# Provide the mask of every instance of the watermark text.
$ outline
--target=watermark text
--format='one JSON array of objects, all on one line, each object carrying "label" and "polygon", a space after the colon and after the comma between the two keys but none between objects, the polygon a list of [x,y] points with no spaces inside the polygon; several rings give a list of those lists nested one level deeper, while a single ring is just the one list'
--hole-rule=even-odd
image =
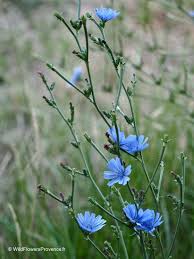
[{"label": "watermark text", "polygon": [[20,247],[14,246],[10,246],[9,248],[8,246],[8,251],[11,252],[65,252],[65,248],[63,247],[26,247],[24,246]]}]

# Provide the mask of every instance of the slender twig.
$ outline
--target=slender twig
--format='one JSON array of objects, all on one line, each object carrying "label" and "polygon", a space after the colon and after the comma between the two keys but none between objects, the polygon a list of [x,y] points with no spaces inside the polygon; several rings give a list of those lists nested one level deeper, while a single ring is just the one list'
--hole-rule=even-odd
[{"label": "slender twig", "polygon": [[157,201],[159,204],[160,194],[160,193],[162,182],[164,171],[164,162],[161,162],[160,169],[161,167],[160,171],[160,175],[158,185],[157,191],[158,189],[157,194]]},{"label": "slender twig", "polygon": [[[138,130],[136,122],[136,119],[132,102],[131,96],[129,95],[127,90],[123,82],[122,84],[123,88],[128,99],[132,116],[133,120],[134,128],[136,136],[138,136]],[[114,56],[112,51],[108,45],[105,38],[103,31],[103,30],[98,24],[98,28],[100,29],[102,36],[104,40],[104,43],[108,52],[108,53],[112,60],[116,73],[117,76],[120,80],[120,75],[119,75],[117,67],[115,61]],[[150,178],[148,173],[146,167],[143,156],[142,152],[140,152],[140,155],[142,168],[146,176],[148,183],[150,182]],[[155,193],[153,188],[151,184],[150,187],[155,203],[157,208],[158,207]]]},{"label": "slender twig", "polygon": [[149,243],[150,249],[150,253],[148,258],[153,259],[157,258],[155,256],[155,250],[154,252],[155,248],[153,246],[152,241],[150,238]]},{"label": "slender twig", "polygon": [[129,191],[134,203],[135,203],[136,209],[137,210],[138,210],[138,206],[133,192],[131,189],[131,188],[128,182],[127,181],[127,186]]},{"label": "slender twig", "polygon": [[107,248],[108,246],[109,251],[111,251],[111,252],[115,259],[116,257],[117,259],[117,255],[112,246],[111,243],[110,243],[106,241],[105,240],[104,244]]},{"label": "slender twig", "polygon": [[[89,53],[89,49],[88,36],[86,24],[86,21],[84,21],[83,24],[85,36],[86,42],[86,61],[85,61],[88,74],[89,78],[90,86],[91,86],[93,99],[93,103],[96,108],[98,112],[109,127],[111,126],[104,116],[100,110],[96,102],[91,77],[89,65],[89,59],[88,61]],[[63,23],[67,28],[73,36],[76,41],[79,48],[80,52],[82,52],[82,48],[81,47],[78,39],[76,35],[70,27],[65,20],[59,13],[55,13],[55,15],[59,20],[63,22]],[[78,88],[73,84],[65,78],[63,77],[61,73],[58,73],[58,71],[53,69],[53,66],[49,66],[49,68],[56,72],[58,75],[71,85],[77,90],[84,95],[84,93]]]},{"label": "slender twig", "polygon": [[115,111],[116,111],[118,104],[119,106],[119,101],[121,94],[122,85],[123,79],[124,70],[124,66],[123,63],[120,67],[120,76],[119,85],[118,92],[115,103]]},{"label": "slender twig", "polygon": [[108,215],[120,223],[128,227],[129,229],[129,225],[120,219],[118,218],[110,212],[107,210],[102,206],[95,200],[93,198],[89,197],[88,200],[93,204],[103,211]]},{"label": "slender twig", "polygon": [[120,143],[119,132],[116,120],[116,116],[115,118],[114,125],[115,126],[117,141],[116,145],[117,149],[117,154],[119,158],[121,158],[120,149]]},{"label": "slender twig", "polygon": [[142,248],[143,258],[145,259],[149,258],[147,256],[147,254],[144,241],[143,235],[141,231],[140,230],[140,234],[139,234],[141,246]]},{"label": "slender twig", "polygon": [[115,187],[112,187],[115,192],[117,195],[122,206],[124,207],[125,205],[123,198],[119,190],[119,189],[114,186]]},{"label": "slender twig", "polygon": [[89,47],[88,34],[86,24],[86,20],[83,24],[85,37],[86,45],[86,58],[85,62],[88,75],[90,85],[92,93],[93,101],[93,103],[96,109],[105,122],[109,127],[111,126],[109,122],[107,120],[103,114],[100,110],[96,101],[95,95],[94,93],[94,89],[91,75],[89,63]]},{"label": "slender twig", "polygon": [[77,7],[78,5],[77,15],[78,19],[80,19],[81,7],[81,0],[77,0]]},{"label": "slender twig", "polygon": [[108,258],[100,249],[94,242],[94,241],[91,240],[89,236],[85,239],[87,240],[91,243],[94,248],[105,258]]},{"label": "slender twig", "polygon": [[118,226],[118,222],[117,221],[116,225],[119,230],[120,237],[122,246],[124,251],[125,259],[129,259],[128,253],[125,242],[122,232],[119,225]]},{"label": "slender twig", "polygon": [[88,143],[92,144],[91,145],[103,159],[107,162],[108,162],[108,160],[101,150],[99,148],[94,142],[87,134],[86,132],[84,135],[84,136],[88,142]]},{"label": "slender twig", "polygon": [[159,232],[156,230],[156,236],[159,242],[161,253],[162,251],[162,258],[165,259],[166,258],[164,253],[164,249],[160,236]]},{"label": "slender twig", "polygon": [[122,232],[118,223],[120,223],[124,225],[128,228],[129,228],[129,225],[121,220],[122,219],[117,218],[114,214],[112,207],[110,205],[109,208],[110,212],[100,205],[98,202],[91,198],[89,198],[89,201],[93,204],[95,205],[103,211],[108,215],[112,217],[115,221],[116,226],[118,233],[120,237],[121,245],[122,245],[125,256],[125,259],[128,259],[129,258],[127,249],[125,243]]},{"label": "slender twig", "polygon": [[[150,182],[150,178],[148,173],[147,170],[144,160],[142,153],[141,151],[140,154],[142,163],[142,167],[147,179],[148,183]],[[158,209],[158,205],[155,192],[151,184],[150,187],[155,203],[157,209]]]},{"label": "slender twig", "polygon": [[72,126],[69,122],[64,116],[61,110],[58,105],[54,96],[45,79],[44,78],[43,83],[46,85],[47,89],[49,92],[53,102],[55,104],[54,107],[60,116],[68,127],[76,143],[77,147],[79,151],[83,161],[86,167],[89,177],[95,188],[100,195],[104,202],[108,205],[110,205],[109,204],[105,197],[98,186],[93,177],[89,168],[88,164],[86,160],[82,149],[80,143],[74,130]]},{"label": "slender twig", "polygon": [[141,159],[136,155],[129,154],[129,153],[121,148],[120,150],[128,155],[132,157],[136,160],[141,163]]},{"label": "slender twig", "polygon": [[47,67],[53,71],[61,78],[75,89],[81,94],[85,97],[92,103],[93,103],[91,99],[84,94],[84,92],[83,92],[74,84],[65,77],[56,67],[52,64],[47,63]]},{"label": "slender twig", "polygon": [[180,190],[180,194],[179,209],[178,218],[174,234],[170,248],[168,254],[167,259],[170,258],[173,250],[177,234],[179,229],[182,216],[184,209],[184,202],[185,184],[185,164],[186,156],[185,158],[184,153],[181,153],[182,172],[182,179],[178,176],[174,174],[175,176],[175,178],[179,185]]},{"label": "slender twig", "polygon": [[82,49],[76,34],[75,34],[71,28],[67,23],[63,17],[58,13],[55,13],[54,16],[63,23],[72,35],[74,38],[77,44],[80,51],[81,53],[82,51]]},{"label": "slender twig", "polygon": [[166,148],[166,143],[163,142],[162,150],[158,161],[154,171],[151,177],[145,192],[145,196],[146,194],[148,191],[148,190],[150,187],[157,173],[158,169],[160,166],[163,159]]},{"label": "slender twig", "polygon": [[43,192],[44,193],[48,195],[59,202],[68,207],[70,205],[66,204],[68,203],[58,197],[47,189],[41,185],[38,185],[38,190]]},{"label": "slender twig", "polygon": [[[60,199],[55,195],[47,189],[41,185],[38,186],[39,191],[41,191],[46,194],[48,195],[57,201],[68,207],[70,213],[77,224],[79,228],[80,228],[80,227],[76,218],[75,215],[73,208],[73,203],[71,200],[71,204],[67,204],[64,200]],[[89,237],[88,235],[86,239],[86,240],[90,241],[90,242],[94,247],[103,257],[107,258],[107,257],[98,247]],[[72,187],[72,191],[74,188],[75,187]]]},{"label": "slender twig", "polygon": [[[114,213],[109,203],[103,194],[93,178],[89,168],[83,152],[74,130],[72,127],[72,126],[64,116],[59,107],[58,106],[53,94],[48,85],[45,79],[42,76],[43,82],[46,86],[51,96],[52,100],[54,103],[55,104],[54,107],[58,112],[61,117],[68,127],[77,145],[79,151],[81,155],[83,161],[86,167],[88,174],[89,177],[92,183],[99,194],[106,205],[109,209],[113,216],[115,217]],[[120,228],[117,221],[115,219],[115,222],[119,236],[120,236],[122,246],[125,254],[125,258],[128,259],[128,255],[122,232],[120,229]]]},{"label": "slender twig", "polygon": [[182,194],[182,202],[184,206],[184,202],[185,190],[185,175],[186,171],[185,162],[187,158],[188,157],[185,157],[184,153],[181,153],[182,167],[182,179],[183,183]]},{"label": "slender twig", "polygon": [[[121,230],[117,220],[115,219],[115,222],[119,237],[120,237],[121,244],[124,252],[125,258],[125,259],[129,259],[128,253],[125,242],[122,231]],[[112,207],[110,207],[110,211],[114,217],[115,217],[114,211],[113,211]]]},{"label": "slender twig", "polygon": [[183,212],[182,209],[179,209],[178,219],[177,222],[173,238],[170,248],[168,255],[167,259],[168,258],[170,258],[174,247],[175,242],[179,227],[181,221],[182,213]]},{"label": "slender twig", "polygon": [[75,174],[78,175],[82,176],[87,177],[85,174],[80,172],[76,169],[75,168],[69,169],[62,163],[61,162],[61,166],[65,171],[66,169],[67,173],[72,174],[72,172],[73,170]]},{"label": "slender twig", "polygon": [[73,170],[71,177],[72,177],[72,181],[71,179],[72,183],[72,187],[71,198],[71,206],[73,210],[74,205],[73,207],[74,203],[74,199],[75,185],[75,175]]},{"label": "slender twig", "polygon": [[193,22],[194,22],[193,17],[191,17],[187,11],[181,6],[180,7],[177,3],[177,8],[185,15]]}]

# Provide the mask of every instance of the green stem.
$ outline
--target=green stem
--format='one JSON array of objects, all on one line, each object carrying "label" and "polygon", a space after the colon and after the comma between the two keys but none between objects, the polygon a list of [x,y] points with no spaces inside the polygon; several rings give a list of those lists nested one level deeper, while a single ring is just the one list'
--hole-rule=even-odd
[{"label": "green stem", "polygon": [[138,210],[138,206],[136,200],[132,191],[128,182],[127,181],[127,186],[130,193],[132,197],[134,204],[135,202],[136,210]]},{"label": "green stem", "polygon": [[129,259],[127,250],[123,236],[123,234],[118,223],[118,222],[124,225],[128,228],[129,228],[129,225],[121,220],[115,216],[114,212],[111,206],[108,207],[110,211],[110,212],[107,210],[96,201],[94,199],[90,198],[89,197],[89,201],[93,204],[95,205],[103,211],[108,215],[112,217],[113,218],[116,225],[116,227],[118,232],[119,238],[120,236],[121,245],[122,245],[125,256],[125,259]]},{"label": "green stem", "polygon": [[74,206],[73,207],[74,203],[74,199],[75,185],[75,176],[73,171],[72,174],[72,187],[71,200],[71,204],[72,210]]},{"label": "green stem", "polygon": [[93,101],[93,103],[96,109],[105,122],[108,126],[108,127],[112,126],[110,124],[104,116],[102,112],[100,110],[96,101],[95,95],[94,93],[94,89],[92,80],[91,75],[89,63],[89,47],[88,34],[86,24],[86,22],[83,23],[85,37],[86,45],[86,58],[85,62],[88,75],[90,85],[92,93]]},{"label": "green stem", "polygon": [[92,103],[93,103],[91,99],[84,94],[84,92],[83,92],[74,84],[70,81],[63,75],[62,74],[54,65],[47,63],[47,67],[57,74],[61,78],[70,85],[74,88],[81,94],[85,97]]},{"label": "green stem", "polygon": [[178,6],[177,4],[177,8],[185,15],[193,22],[194,22],[193,18],[189,15],[187,11],[181,6]]},{"label": "green stem", "polygon": [[160,167],[161,163],[163,159],[166,147],[166,145],[167,144],[163,143],[162,151],[161,152],[160,157],[157,164],[155,169],[153,173],[146,189],[145,194],[145,196],[148,191],[155,177],[159,167]]},{"label": "green stem", "polygon": [[85,165],[90,179],[97,191],[100,195],[104,202],[108,205],[109,205],[105,197],[96,183],[91,173],[86,160],[83,152],[78,139],[74,130],[72,127],[72,126],[64,116],[57,104],[57,103],[54,96],[51,91],[47,84],[46,85],[46,86],[51,96],[51,97],[55,104],[55,108],[61,117],[68,127],[78,147],[78,149],[81,155],[83,161]]},{"label": "green stem", "polygon": [[119,132],[116,120],[116,117],[115,120],[114,124],[116,132],[117,140],[117,146],[116,144],[117,148],[117,154],[119,158],[121,158],[120,149],[120,145]]},{"label": "green stem", "polygon": [[88,236],[86,240],[88,240],[92,245],[104,258],[108,258],[100,249]]},{"label": "green stem", "polygon": [[[128,227],[129,229],[129,225],[120,219],[118,218],[113,214],[107,210],[96,201],[92,198],[89,198],[89,201],[103,211],[108,215],[120,223]],[[109,205],[109,208],[111,208],[110,211],[112,211],[112,209]]]},{"label": "green stem", "polygon": [[97,152],[105,161],[106,162],[108,162],[108,160],[101,150],[100,150],[90,137],[85,133],[84,136],[88,142],[88,143],[92,144],[91,145]]},{"label": "green stem", "polygon": [[119,101],[121,93],[123,78],[124,71],[124,67],[122,64],[120,68],[120,72],[119,87],[118,92],[115,104],[115,111],[116,111],[118,104],[119,106]]},{"label": "green stem", "polygon": [[[90,102],[91,103],[94,105],[98,112],[109,127],[111,126],[106,119],[98,107],[96,103],[96,101],[93,101],[88,97],[78,88],[65,77],[62,74],[54,65],[47,63],[47,67],[53,71],[58,75],[65,81],[70,85],[75,88],[78,92],[88,99]],[[91,74],[90,76],[90,85],[91,83]]]},{"label": "green stem", "polygon": [[[134,128],[136,136],[138,136],[138,131],[136,123],[136,119],[133,107],[131,96],[129,96],[129,95],[124,84],[122,82],[122,85],[128,99],[131,111],[132,116],[134,123]],[[115,60],[112,51],[106,42],[106,41],[102,28],[97,25],[101,32],[103,38],[105,42],[104,43],[107,49],[108,53],[112,60],[116,73],[117,76],[120,80],[120,74],[119,76],[118,70],[116,66]],[[141,151],[140,154],[142,167],[147,179],[148,183],[150,182],[150,178],[146,168],[142,153]],[[150,186],[150,187],[152,194],[153,195],[156,206],[158,209],[158,206],[155,193],[151,185]]]},{"label": "green stem", "polygon": [[182,211],[183,213],[182,209],[179,209],[179,213],[177,222],[176,227],[173,238],[170,249],[169,248],[169,252],[167,258],[167,259],[170,258],[173,250],[176,238],[180,224],[182,215]]},{"label": "green stem", "polygon": [[140,232],[140,236],[139,234],[141,246],[142,248],[143,258],[146,259],[148,258],[147,255],[144,241],[142,232]]},{"label": "green stem", "polygon": [[41,191],[51,197],[64,205],[68,207],[68,204],[66,202],[55,195],[47,189],[41,185],[39,185],[38,188],[39,191]]},{"label": "green stem", "polygon": [[[42,186],[40,185],[39,184],[38,189],[51,197],[61,203],[65,205],[66,206],[68,205],[65,203],[66,202],[60,199],[55,195],[51,192]],[[87,239],[100,254],[105,258],[107,258],[107,257],[88,236]],[[80,227],[74,213],[73,206],[73,201],[71,204],[71,207],[69,207],[70,211],[69,209],[71,216],[72,214],[73,218],[78,226],[80,229]],[[74,189],[73,187],[72,189]]]},{"label": "green stem", "polygon": [[125,243],[123,236],[122,231],[121,231],[119,226],[117,222],[117,228],[119,228],[120,237],[122,246],[124,251],[125,259],[129,259],[128,253]]},{"label": "green stem", "polygon": [[67,28],[74,38],[77,44],[80,51],[81,53],[82,51],[82,49],[76,34],[75,34],[71,28],[67,23],[63,17],[58,13],[55,13],[54,16],[64,24]]},{"label": "green stem", "polygon": [[157,197],[157,201],[159,204],[160,194],[160,193],[162,182],[164,171],[164,164],[162,161],[161,163],[160,176],[158,186],[157,190],[158,188]]},{"label": "green stem", "polygon": [[130,154],[124,150],[122,148],[121,151],[122,151],[128,155],[132,157],[136,160],[141,163],[141,159],[138,158],[138,156]]},{"label": "green stem", "polygon": [[108,215],[112,217],[114,219],[118,233],[120,237],[121,245],[122,245],[125,256],[125,259],[128,259],[129,258],[127,250],[123,236],[122,232],[118,223],[118,222],[124,225],[128,228],[129,228],[129,225],[121,220],[115,216],[113,210],[111,206],[109,206],[109,208],[110,212],[103,207],[97,202],[90,198],[89,201],[93,204],[95,205],[103,211]]},{"label": "green stem", "polygon": [[185,175],[186,171],[185,166],[185,160],[187,159],[184,155],[184,153],[181,154],[182,166],[182,177],[183,181],[182,192],[182,205],[184,205],[184,201],[185,191]]},{"label": "green stem", "polygon": [[182,180],[179,181],[180,193],[179,210],[178,218],[176,226],[174,235],[172,241],[169,251],[167,259],[170,258],[173,250],[177,234],[179,229],[182,216],[184,209],[184,202],[185,186],[185,162],[186,158],[182,152],[181,156],[182,168]]},{"label": "green stem", "polygon": [[118,223],[118,222],[124,225],[128,228],[129,228],[129,225],[121,220],[115,216],[114,212],[111,206],[109,206],[109,208],[110,212],[100,205],[98,202],[91,198],[89,198],[89,201],[93,204],[95,205],[103,211],[108,215],[112,217],[114,219],[118,233],[118,234],[120,237],[121,245],[122,245],[125,256],[125,259],[129,259],[127,250],[123,236],[123,234]]},{"label": "green stem", "polygon": [[100,110],[96,101],[95,95],[94,92],[93,84],[92,82],[90,69],[89,64],[89,62],[86,62],[86,66],[89,79],[89,82],[92,90],[93,104],[100,115],[107,125],[108,127],[112,127],[111,126],[110,124],[104,116],[102,112]]},{"label": "green stem", "polygon": [[111,252],[113,256],[113,258],[116,258],[117,255],[112,246],[111,243],[110,243],[106,241],[104,243],[108,248]]},{"label": "green stem", "polygon": [[80,19],[81,7],[81,0],[77,0],[77,4],[78,8],[77,13],[78,21]]},{"label": "green stem", "polygon": [[114,190],[116,193],[122,206],[125,207],[124,201],[122,196],[119,190],[114,186]]},{"label": "green stem", "polygon": [[[103,200],[106,205],[109,209],[114,217],[115,217],[113,210],[110,207],[110,205],[101,191],[93,178],[87,163],[81,147],[80,148],[80,144],[74,131],[71,124],[68,122],[59,108],[55,99],[46,81],[47,80],[43,80],[44,84],[46,85],[47,89],[49,92],[53,101],[55,104],[55,108],[58,112],[61,117],[68,127],[77,145],[82,158],[85,165],[90,179],[95,188]],[[120,235],[121,243],[123,247],[124,252],[126,257],[126,259],[128,259],[127,249],[126,248],[123,236],[117,221],[115,218],[115,223],[117,227],[118,234]]]},{"label": "green stem", "polygon": [[[121,244],[124,252],[125,258],[125,259],[129,259],[128,253],[124,239],[123,234],[121,230],[117,220],[116,221],[116,217],[115,219],[115,223],[117,228],[118,233],[120,237]],[[114,212],[111,206],[110,209],[110,210],[113,216],[115,217],[115,216]],[[128,226],[127,224],[124,226]]]},{"label": "green stem", "polygon": [[[121,244],[124,252],[125,258],[125,259],[129,259],[128,253],[124,239],[123,234],[121,230],[117,220],[115,218],[115,222],[117,229],[118,233],[120,237]],[[110,210],[113,216],[115,217],[114,213],[112,209],[112,208],[111,206]],[[127,226],[129,229],[129,227],[126,223],[125,226]]]},{"label": "green stem", "polygon": [[[142,163],[142,167],[147,179],[148,183],[150,182],[150,178],[148,173],[146,167],[142,153],[140,152],[141,159]],[[158,208],[158,204],[157,200],[156,195],[152,186],[151,184],[150,187],[155,203],[157,210]]]},{"label": "green stem", "polygon": [[123,87],[128,99],[130,107],[131,113],[131,115],[133,119],[134,129],[136,136],[140,135],[138,134],[138,130],[137,126],[135,113],[134,110],[131,95],[130,97],[124,85],[123,83]]},{"label": "green stem", "polygon": [[160,248],[162,254],[162,258],[165,259],[164,248],[159,234],[157,230],[156,232],[156,236],[159,242]]}]

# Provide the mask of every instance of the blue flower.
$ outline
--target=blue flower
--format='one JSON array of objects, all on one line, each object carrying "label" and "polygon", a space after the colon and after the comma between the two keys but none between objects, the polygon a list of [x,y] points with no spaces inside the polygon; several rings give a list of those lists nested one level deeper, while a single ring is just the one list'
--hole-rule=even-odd
[{"label": "blue flower", "polygon": [[73,71],[72,78],[71,76],[70,82],[73,84],[75,84],[81,80],[81,77],[83,73],[82,68],[83,67],[75,67]]},{"label": "blue flower", "polygon": [[118,183],[122,185],[126,185],[129,180],[130,180],[129,176],[131,173],[131,165],[127,166],[126,168],[122,165],[121,160],[120,158],[116,157],[115,159],[111,159],[108,163],[107,165],[108,171],[105,171],[104,174],[104,179],[106,179],[111,180],[108,182],[108,186],[111,186],[115,184],[116,183]]},{"label": "blue flower", "polygon": [[118,144],[119,141],[119,147],[122,148],[122,147],[125,143],[125,136],[123,131],[122,133],[118,127],[118,137],[117,139],[117,135],[115,127],[111,127],[113,128],[109,128],[107,132],[108,134],[108,135],[114,143]]},{"label": "blue flower", "polygon": [[102,219],[102,216],[98,215],[97,217],[94,213],[90,213],[89,211],[86,211],[83,216],[83,214],[81,213],[78,214],[76,218],[79,225],[82,230],[88,233],[93,233],[99,230],[105,226],[106,220]]},{"label": "blue flower", "polygon": [[163,223],[161,214],[153,210],[147,209],[144,211],[140,208],[137,206],[133,204],[128,204],[127,206],[123,208],[123,210],[126,216],[130,221],[131,223],[135,224],[134,228],[137,230],[141,230],[151,234],[152,235],[156,228],[157,227],[161,224]]},{"label": "blue flower", "polygon": [[112,20],[116,18],[117,18],[117,17],[120,13],[117,11],[110,8],[106,8],[100,7],[102,8],[97,8],[96,7],[95,12],[97,16],[101,21],[105,23],[106,22],[110,20]]},{"label": "blue flower", "polygon": [[145,150],[150,145],[146,142],[148,142],[148,138],[145,138],[144,135],[137,136],[135,135],[129,135],[125,140],[125,141],[122,148],[127,152],[127,153],[132,154]]},{"label": "blue flower", "polygon": [[[129,135],[126,139],[124,132],[121,132],[119,128],[118,129],[118,139],[117,136],[115,127],[111,127],[113,128],[109,128],[107,132],[112,141],[116,144],[120,143],[119,144],[120,149],[124,150],[125,151],[130,154],[133,154],[142,151],[148,147],[150,145],[146,142],[148,142],[148,138],[145,138],[144,135],[137,136],[135,135]],[[118,140],[119,137],[119,142]]]},{"label": "blue flower", "polygon": [[188,12],[188,15],[193,18],[194,18],[194,10],[192,10]]},{"label": "blue flower", "polygon": [[139,216],[136,229],[138,230],[142,230],[153,235],[153,233],[158,226],[163,223],[162,219],[162,215],[161,217],[160,213],[153,211],[155,210],[146,209],[141,216]]},{"label": "blue flower", "polygon": [[123,210],[125,213],[125,214],[130,221],[131,223],[135,223],[135,225],[137,221],[138,223],[138,218],[140,214],[140,217],[143,211],[142,209],[139,209],[137,205],[133,204],[128,204],[127,206],[123,208]]}]

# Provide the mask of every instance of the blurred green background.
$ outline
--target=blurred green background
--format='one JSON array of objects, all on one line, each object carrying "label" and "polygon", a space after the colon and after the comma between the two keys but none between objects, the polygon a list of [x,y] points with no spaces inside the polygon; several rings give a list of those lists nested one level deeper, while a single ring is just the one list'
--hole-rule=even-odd
[{"label": "blurred green background", "polygon": [[[81,170],[83,166],[77,151],[70,143],[72,139],[68,130],[55,112],[46,105],[41,96],[47,94],[36,72],[43,71],[51,82],[56,81],[55,93],[63,108],[67,114],[70,100],[76,107],[76,126],[84,147],[93,174],[107,194],[108,190],[102,176],[106,165],[90,146],[84,140],[83,133],[87,132],[102,149],[106,139],[104,135],[106,128],[96,113],[82,97],[46,68],[45,62],[53,63],[63,71],[69,79],[75,66],[84,66],[71,52],[76,46],[66,30],[53,15],[54,11],[62,12],[67,21],[77,17],[77,2],[68,0],[36,0],[6,1],[0,0],[0,7],[0,130],[1,134],[0,147],[0,213],[0,258],[88,258],[99,258],[94,249],[87,243],[62,206],[50,198],[38,193],[37,185],[42,184],[57,194],[61,192],[68,196],[70,188],[70,179],[59,166],[62,161]],[[165,133],[171,139],[164,160],[165,169],[162,196],[162,211],[165,216],[164,231],[163,235],[165,247],[169,245],[176,224],[177,212],[167,194],[172,193],[178,196],[178,188],[169,172],[173,171],[180,173],[180,152],[184,150],[187,156],[185,212],[175,247],[174,258],[194,258],[193,244],[194,234],[194,176],[192,159],[194,152],[194,51],[194,21],[178,9],[176,3],[181,2],[185,10],[194,10],[193,0],[177,1],[120,0],[118,1],[82,0],[81,14],[92,12],[99,6],[112,6],[121,12],[120,19],[109,23],[106,33],[110,43],[116,52],[121,53],[127,58],[126,81],[130,82],[135,71],[138,80],[135,98],[137,117],[141,133],[149,137],[150,147],[145,153],[145,158],[149,171],[152,172],[159,156],[161,147],[161,139]],[[91,64],[99,106],[103,109],[111,109],[117,82],[108,57],[91,43]],[[79,179],[76,183],[76,207],[78,212],[87,209],[99,212],[96,208],[92,208],[87,200],[88,194],[96,195],[88,179]],[[67,251],[54,253],[48,252],[8,252],[8,246],[43,247],[65,247]],[[143,173],[134,161],[129,161],[133,167],[131,182],[134,187],[143,189],[145,180]],[[125,234],[130,258],[141,258],[141,251],[137,249],[137,243],[134,237]],[[115,242],[110,228],[106,227],[94,237],[101,248],[104,240]],[[128,115],[130,110],[124,98],[122,98],[122,108]],[[95,35],[99,35],[91,23],[88,29]],[[122,122],[122,127],[129,133],[133,131]],[[122,209],[115,202],[116,211]],[[127,193],[123,190],[123,196],[128,200]],[[145,206],[152,206],[151,199]],[[112,222],[108,221],[109,227]]]}]

